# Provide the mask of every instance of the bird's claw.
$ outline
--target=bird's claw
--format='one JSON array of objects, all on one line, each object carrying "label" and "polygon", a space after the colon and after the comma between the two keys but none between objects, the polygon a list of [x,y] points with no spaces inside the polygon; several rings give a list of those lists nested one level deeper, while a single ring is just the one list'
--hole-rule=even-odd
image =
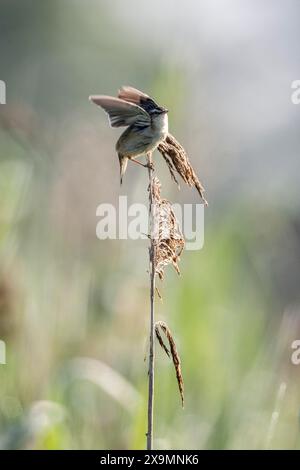
[{"label": "bird's claw", "polygon": [[151,162],[148,163],[144,165],[145,167],[146,168],[147,168],[153,171],[154,169],[154,164]]}]

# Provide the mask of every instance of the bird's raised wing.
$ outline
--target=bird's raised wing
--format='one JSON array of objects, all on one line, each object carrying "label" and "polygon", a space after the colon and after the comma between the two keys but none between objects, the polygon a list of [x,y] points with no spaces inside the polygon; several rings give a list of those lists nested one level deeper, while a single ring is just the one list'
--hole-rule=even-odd
[{"label": "bird's raised wing", "polygon": [[110,123],[112,127],[117,127],[134,125],[138,127],[143,127],[151,124],[151,119],[148,113],[138,105],[125,101],[121,99],[108,96],[100,95],[93,95],[89,97],[89,100],[102,107],[108,114]]},{"label": "bird's raised wing", "polygon": [[122,86],[118,92],[118,98],[134,104],[139,105],[143,102],[149,99],[149,96],[142,92],[137,89],[130,86]]},{"label": "bird's raised wing", "polygon": [[125,86],[121,87],[118,93],[118,98],[119,98],[130,103],[136,104],[142,108],[148,113],[152,110],[160,107],[153,99],[146,94],[142,92],[137,89],[130,86]]}]

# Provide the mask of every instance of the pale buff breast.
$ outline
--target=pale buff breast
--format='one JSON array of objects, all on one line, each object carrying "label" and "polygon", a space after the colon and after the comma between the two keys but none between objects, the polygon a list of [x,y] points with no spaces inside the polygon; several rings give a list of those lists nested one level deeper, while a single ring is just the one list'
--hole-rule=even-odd
[{"label": "pale buff breast", "polygon": [[152,128],[154,133],[158,140],[159,141],[164,140],[166,137],[168,133],[168,115],[167,113],[163,113],[156,116],[152,120]]},{"label": "pale buff breast", "polygon": [[130,126],[120,137],[116,145],[117,152],[123,156],[134,157],[141,155],[154,150],[161,141],[165,139],[168,133],[168,118],[167,114],[162,114],[154,117],[150,126],[141,130]]}]

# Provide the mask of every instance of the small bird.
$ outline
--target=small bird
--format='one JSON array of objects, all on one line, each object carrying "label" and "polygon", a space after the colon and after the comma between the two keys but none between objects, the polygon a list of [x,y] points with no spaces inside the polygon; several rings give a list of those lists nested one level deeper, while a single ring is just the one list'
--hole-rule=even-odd
[{"label": "small bird", "polygon": [[118,93],[118,98],[102,95],[93,95],[89,97],[90,100],[105,110],[108,115],[110,123],[112,127],[127,127],[118,140],[116,145],[120,166],[120,182],[122,183],[129,159],[130,160],[145,167],[152,168],[150,164],[145,165],[135,159],[136,158],[153,151],[157,148],[167,163],[172,179],[178,184],[175,174],[176,171],[181,177],[185,183],[196,188],[205,205],[208,205],[204,195],[205,191],[194,170],[184,149],[178,141],[168,131],[168,110],[158,104],[150,97],[146,94],[130,86],[122,86]]},{"label": "small bird", "polygon": [[168,111],[165,107],[160,106],[150,97],[144,93],[130,86],[123,86],[118,93],[118,98],[102,95],[93,95],[89,97],[89,100],[102,107],[108,114],[110,125],[114,127],[126,126],[127,128],[121,135],[116,144],[116,150],[118,154],[120,166],[120,179],[121,185],[127,167],[128,159],[145,167],[149,167],[137,161],[136,158],[154,150],[165,139],[168,134]]}]

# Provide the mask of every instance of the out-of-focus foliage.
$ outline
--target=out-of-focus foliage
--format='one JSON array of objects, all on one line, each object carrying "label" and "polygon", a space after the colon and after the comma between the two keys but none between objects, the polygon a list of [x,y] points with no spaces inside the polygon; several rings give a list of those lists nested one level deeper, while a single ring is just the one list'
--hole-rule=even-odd
[{"label": "out-of-focus foliage", "polygon": [[[147,174],[142,169],[129,166],[123,188],[119,188],[118,162],[113,148],[119,132],[108,128],[106,117],[88,102],[89,93],[114,94],[121,84],[130,84],[146,91],[170,109],[170,129],[185,146],[205,188],[210,206],[205,213],[205,244],[203,250],[184,252],[181,261],[181,279],[169,269],[161,289],[164,303],[157,302],[157,319],[165,320],[175,336],[180,353],[185,383],[185,410],[181,409],[173,367],[157,347],[155,402],[155,448],[299,448],[299,366],[291,365],[292,341],[300,339],[299,302],[300,261],[299,162],[299,108],[290,102],[290,82],[299,76],[296,48],[299,43],[299,2],[277,2],[232,0],[221,2],[213,0],[182,2],[178,1],[126,2],[47,0],[0,0],[0,79],[7,83],[7,105],[0,105],[0,339],[7,343],[7,365],[0,365],[0,447],[46,449],[141,448],[145,446],[147,373],[144,361],[148,323],[147,241],[99,241],[96,237],[96,208],[102,201],[117,204],[119,194],[128,194],[130,202],[146,202]],[[157,164],[164,195],[174,202],[197,202],[198,194],[184,187],[180,193],[172,184],[165,164],[157,153]]]}]

